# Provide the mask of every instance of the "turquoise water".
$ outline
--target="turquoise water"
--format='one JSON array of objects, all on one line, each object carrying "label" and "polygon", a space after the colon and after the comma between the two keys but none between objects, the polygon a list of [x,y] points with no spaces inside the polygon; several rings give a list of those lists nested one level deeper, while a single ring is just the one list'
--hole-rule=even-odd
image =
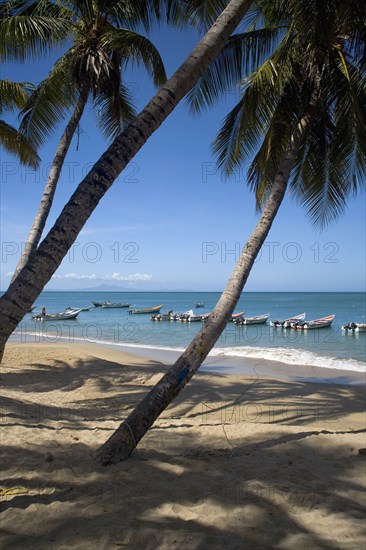
[{"label": "turquoise water", "polygon": [[[272,360],[287,363],[363,371],[365,367],[366,353],[366,333],[347,334],[341,331],[341,325],[351,321],[364,323],[366,312],[365,293],[243,293],[236,311],[245,311],[246,317],[270,312],[270,320],[280,320],[305,312],[308,320],[336,314],[335,320],[330,328],[308,331],[279,330],[271,328],[269,324],[237,327],[229,322],[211,354],[230,357],[247,357]],[[32,320],[31,315],[27,314],[16,331],[17,337],[27,342],[38,341],[52,342],[63,341],[80,341],[98,343],[111,343],[125,347],[183,350],[200,328],[202,323],[152,322],[149,315],[129,315],[126,309],[94,308],[87,312],[81,312],[75,321],[65,321],[41,323]],[[204,302],[205,307],[197,309],[196,313],[209,312],[217,302],[220,293],[183,292],[43,292],[37,301],[37,312],[44,306],[49,313],[63,311],[67,306],[76,307],[90,305],[92,300],[98,301],[127,302],[137,308],[150,307],[164,303],[162,314],[171,309],[178,313],[191,309],[195,310],[195,302]]]}]

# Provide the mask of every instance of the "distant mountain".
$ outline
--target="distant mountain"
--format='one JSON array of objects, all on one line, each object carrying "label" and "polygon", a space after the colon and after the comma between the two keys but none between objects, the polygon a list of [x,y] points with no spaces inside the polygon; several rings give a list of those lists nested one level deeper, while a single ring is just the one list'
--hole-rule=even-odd
[{"label": "distant mountain", "polygon": [[[88,288],[75,288],[64,291],[78,292],[197,292],[193,289],[181,288],[182,289],[176,288],[154,288],[151,286],[148,288],[142,288],[124,287],[116,285],[102,284],[97,286]],[[61,289],[58,291],[63,291]]]}]

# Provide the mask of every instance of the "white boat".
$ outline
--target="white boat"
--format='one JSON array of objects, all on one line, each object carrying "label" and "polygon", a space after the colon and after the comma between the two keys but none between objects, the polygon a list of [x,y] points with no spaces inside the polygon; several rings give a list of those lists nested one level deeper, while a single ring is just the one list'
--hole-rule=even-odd
[{"label": "white boat", "polygon": [[188,322],[192,322],[203,321],[206,317],[207,319],[208,314],[198,315],[192,314],[188,316],[187,320]]},{"label": "white boat", "polygon": [[245,312],[244,311],[234,314],[232,314],[231,318],[228,320],[233,322],[241,317],[243,317],[243,316]]},{"label": "white boat", "polygon": [[357,323],[351,322],[341,327],[343,331],[350,333],[359,332],[366,332],[366,323]]},{"label": "white boat", "polygon": [[159,313],[164,304],[161,304],[161,305],[148,308],[140,309],[129,309],[128,312],[130,314],[138,314]]},{"label": "white boat", "polygon": [[94,306],[90,306],[88,307],[82,307],[76,308],[68,307],[64,310],[67,312],[71,312],[79,310],[82,311],[88,311]]},{"label": "white boat", "polygon": [[172,317],[174,314],[172,309],[165,314],[156,314],[151,316],[150,319],[153,321],[160,321],[169,320],[167,321],[173,320]]},{"label": "white boat", "polygon": [[251,317],[239,317],[238,319],[234,320],[234,323],[240,325],[246,325],[259,324],[266,323],[270,313],[265,314]]},{"label": "white boat", "polygon": [[281,321],[271,321],[270,324],[271,327],[280,328],[287,328],[291,326],[291,323],[294,323],[305,320],[306,314],[305,312],[303,313]]},{"label": "white boat", "polygon": [[335,317],[335,314],[331,315],[329,315],[329,316],[299,324],[296,324],[292,327],[299,330],[303,329],[305,330],[309,329],[313,329],[324,328],[330,326]]},{"label": "white boat", "polygon": [[42,316],[42,314],[36,314],[32,316],[32,319],[36,321],[61,321],[65,320],[76,319],[81,310],[82,309],[77,309],[79,310],[66,311],[58,313],[53,313]]},{"label": "white boat", "polygon": [[131,304],[127,303],[113,303],[108,300],[107,300],[99,307],[106,308],[127,308],[131,306]]}]

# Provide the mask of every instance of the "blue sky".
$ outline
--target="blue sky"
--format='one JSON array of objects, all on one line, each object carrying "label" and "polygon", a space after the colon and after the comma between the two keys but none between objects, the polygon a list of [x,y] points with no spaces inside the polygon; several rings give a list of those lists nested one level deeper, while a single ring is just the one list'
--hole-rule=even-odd
[{"label": "blue sky", "polygon": [[[257,220],[254,197],[247,189],[245,167],[227,180],[216,168],[210,145],[224,116],[232,107],[238,96],[234,89],[211,110],[198,117],[190,115],[184,100],[133,160],[101,202],[81,232],[76,243],[46,288],[50,290],[88,288],[103,284],[143,290],[167,289],[222,290],[238,256]],[[286,198],[246,285],[246,291],[363,291],[365,286],[365,195],[360,195],[355,199],[351,199],[345,215],[321,233],[312,226],[302,208],[290,197]],[[20,166],[14,158],[1,151],[1,245],[2,249],[1,290],[6,289],[39,202],[62,127],[40,152],[42,163],[38,171]],[[82,120],[79,147],[73,142],[63,171],[46,231],[50,228],[70,195],[90,167],[106,148],[107,144],[96,129],[94,116],[89,110]],[[163,28],[152,33],[151,38],[160,51],[169,76],[173,73],[199,39],[194,31],[180,31]],[[36,63],[2,65],[0,77],[20,81],[37,82],[44,77],[56,58],[56,54]],[[138,110],[152,97],[154,90],[145,72],[134,67],[126,73],[125,80],[134,94]]]}]

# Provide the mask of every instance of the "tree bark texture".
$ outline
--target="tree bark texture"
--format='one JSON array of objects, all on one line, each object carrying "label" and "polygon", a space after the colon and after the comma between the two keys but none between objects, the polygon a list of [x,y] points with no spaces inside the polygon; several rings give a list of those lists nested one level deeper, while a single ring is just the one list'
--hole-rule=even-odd
[{"label": "tree bark texture", "polygon": [[227,7],[218,18],[211,28],[175,73],[157,93],[125,131],[119,135],[96,163],[75,191],[46,237],[0,299],[0,361],[2,357],[6,341],[57,269],[70,248],[75,241],[80,231],[102,198],[124,168],[195,84],[225,44],[251,4],[253,0],[231,0]]}]

